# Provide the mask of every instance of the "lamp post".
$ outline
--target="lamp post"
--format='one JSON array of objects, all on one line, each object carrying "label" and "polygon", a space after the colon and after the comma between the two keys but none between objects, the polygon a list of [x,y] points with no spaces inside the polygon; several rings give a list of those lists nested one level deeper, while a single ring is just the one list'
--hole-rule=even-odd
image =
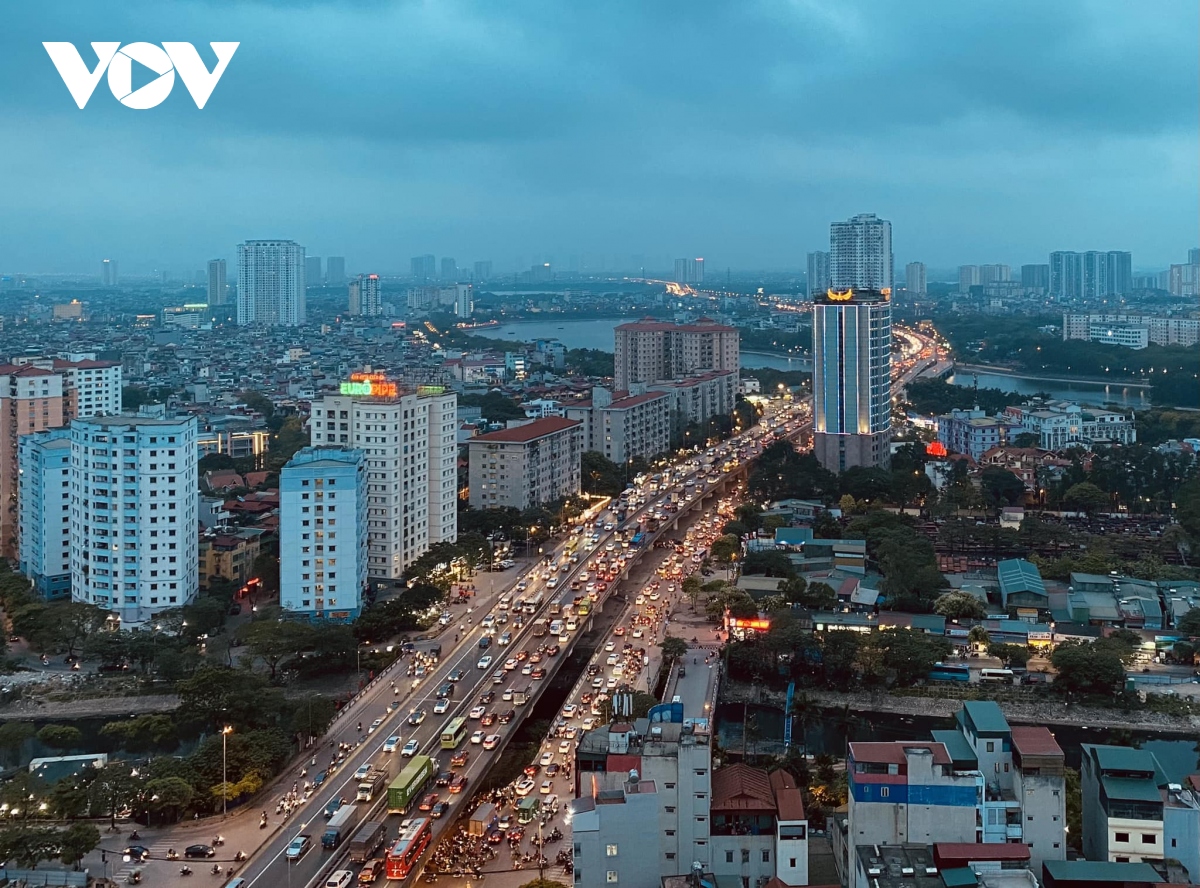
[{"label": "lamp post", "polygon": [[232,726],[227,725],[222,728],[222,768],[223,772],[222,785],[222,818],[225,819],[227,815],[227,800],[228,794],[227,771],[227,737],[233,730]]}]

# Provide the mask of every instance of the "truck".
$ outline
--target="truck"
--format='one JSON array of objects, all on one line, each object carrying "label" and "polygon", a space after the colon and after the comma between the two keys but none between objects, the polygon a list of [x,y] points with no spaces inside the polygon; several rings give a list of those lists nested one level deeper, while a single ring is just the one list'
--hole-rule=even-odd
[{"label": "truck", "polygon": [[389,774],[386,768],[375,768],[362,780],[357,784],[356,802],[370,802],[386,785],[389,778]]},{"label": "truck", "polygon": [[531,684],[524,688],[514,689],[513,696],[513,703],[516,705],[523,705],[529,700],[533,693],[534,686]]},{"label": "truck", "polygon": [[548,628],[546,619],[542,618],[535,621],[532,630],[533,637],[543,637],[547,634]]},{"label": "truck", "polygon": [[398,776],[387,788],[387,809],[389,814],[405,814],[417,804],[420,795],[436,772],[436,764],[429,756],[418,755],[412,757]]},{"label": "truck", "polygon": [[498,818],[496,806],[490,803],[483,803],[470,817],[468,823],[468,835],[482,837],[498,822]]},{"label": "truck", "polygon": [[387,831],[384,823],[371,821],[363,824],[352,840],[349,849],[349,857],[352,862],[358,864],[366,863],[382,846],[386,838]]},{"label": "truck", "polygon": [[356,810],[353,805],[343,805],[336,811],[327,824],[326,829],[321,838],[322,847],[327,850],[332,850],[338,847],[345,838],[350,826],[350,820],[354,817]]}]

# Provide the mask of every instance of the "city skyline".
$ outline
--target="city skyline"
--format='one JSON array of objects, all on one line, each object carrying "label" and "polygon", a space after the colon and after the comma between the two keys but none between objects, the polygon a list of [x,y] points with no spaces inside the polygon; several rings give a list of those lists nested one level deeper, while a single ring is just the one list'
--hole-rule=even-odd
[{"label": "city skyline", "polygon": [[[788,10],[703,4],[688,11],[689,48],[711,64],[681,72],[650,43],[677,21],[665,11],[628,4],[613,10],[566,9],[534,16],[522,7],[383,7],[321,2],[296,9],[270,6],[141,8],[72,4],[16,10],[9,16],[11,53],[0,61],[4,110],[36,135],[10,146],[15,176],[0,265],[5,272],[79,272],[117,256],[129,270],[196,268],[248,238],[286,235],[318,256],[347,255],[354,271],[402,269],[413,255],[455,256],[459,270],[483,260],[502,268],[522,256],[553,255],[563,267],[571,255],[705,256],[711,270],[802,268],[831,220],[873,211],[896,227],[896,258],[940,269],[970,262],[1030,263],[1058,250],[1120,250],[1133,252],[1135,267],[1163,268],[1196,244],[1196,7],[1163,3],[1153,18],[1116,4],[981,4],[948,18],[937,5],[813,4]],[[158,108],[132,113],[100,91],[84,111],[76,109],[40,44],[45,38],[88,44],[103,32],[123,39],[176,39],[241,41],[240,49],[202,112],[179,90]],[[810,138],[812,120],[822,120],[829,139]],[[377,124],[357,131],[343,122],[364,117]],[[871,138],[837,136],[858,130],[869,119]],[[374,194],[369,206],[351,198],[365,186]],[[826,65],[827,58],[855,58],[854,66]],[[676,128],[680,118],[696,121],[695,132]],[[1052,68],[1028,63],[1053,54]]]}]

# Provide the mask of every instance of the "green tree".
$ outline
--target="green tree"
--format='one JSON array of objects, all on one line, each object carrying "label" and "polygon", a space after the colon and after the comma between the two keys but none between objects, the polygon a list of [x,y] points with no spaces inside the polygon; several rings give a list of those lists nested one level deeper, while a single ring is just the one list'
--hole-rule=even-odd
[{"label": "green tree", "polygon": [[96,826],[90,823],[74,823],[58,835],[59,860],[77,870],[82,859],[100,844],[100,833]]},{"label": "green tree", "polygon": [[1123,689],[1126,675],[1124,665],[1117,654],[1094,645],[1066,642],[1058,646],[1052,655],[1051,662],[1057,673],[1055,680],[1052,685],[1053,690],[1061,694],[1093,695],[1111,698],[1119,694]]},{"label": "green tree", "polygon": [[287,658],[296,656],[313,641],[315,633],[311,625],[292,620],[276,620],[268,613],[253,621],[242,624],[237,633],[238,640],[249,648],[252,656],[267,665],[272,683],[276,681],[279,667]]},{"label": "green tree", "polygon": [[1177,623],[1177,630],[1183,635],[1189,637],[1200,637],[1200,608],[1191,608],[1181,617]]},{"label": "green tree", "polygon": [[1110,501],[1109,495],[1090,482],[1083,482],[1074,485],[1067,490],[1063,498],[1064,505],[1073,510],[1080,511],[1090,515],[1109,507]]},{"label": "green tree", "polygon": [[64,725],[48,724],[41,728],[37,734],[38,741],[45,745],[61,750],[78,749],[82,744],[82,732],[76,727]]},{"label": "green tree", "polygon": [[1025,490],[1023,481],[1009,470],[993,466],[985,468],[981,474],[981,489],[989,505],[994,508],[1017,505],[1022,500]]},{"label": "green tree", "polygon": [[1072,768],[1066,768],[1064,772],[1066,820],[1067,830],[1067,842],[1077,851],[1082,850],[1082,798],[1081,779],[1079,770]]},{"label": "green tree", "polygon": [[0,723],[0,749],[11,755],[17,753],[29,739],[35,736],[36,728],[31,722],[15,721]]},{"label": "green tree", "polygon": [[1007,666],[1024,667],[1030,658],[1029,650],[1024,646],[1015,644],[991,643],[988,647],[989,655],[998,658]]},{"label": "green tree", "polygon": [[662,652],[663,663],[668,666],[684,657],[688,650],[688,645],[683,639],[668,635],[663,640],[659,646]]},{"label": "green tree", "polygon": [[145,791],[150,801],[151,809],[173,821],[178,820],[183,811],[191,805],[195,797],[195,790],[188,781],[180,777],[164,777],[147,781]]},{"label": "green tree", "polygon": [[681,589],[683,593],[688,599],[692,610],[694,611],[700,594],[702,590],[702,584],[699,576],[693,574],[685,578],[681,584]]},{"label": "green tree", "polygon": [[727,564],[735,560],[741,552],[741,542],[737,537],[730,535],[724,535],[717,538],[710,547],[710,555],[716,561]]},{"label": "green tree", "polygon": [[581,488],[584,493],[607,496],[617,496],[626,488],[631,468],[625,464],[619,465],[595,451],[586,451],[581,456]]},{"label": "green tree", "polygon": [[100,732],[101,736],[108,738],[130,753],[144,753],[157,750],[168,751],[174,748],[178,741],[176,722],[171,716],[160,714],[146,714],[116,721],[111,721],[102,726]]},{"label": "green tree", "polygon": [[274,404],[269,397],[258,391],[254,390],[243,390],[238,396],[239,400],[252,410],[262,415],[264,419],[269,421],[273,416],[275,412],[275,408]]},{"label": "green tree", "polygon": [[975,596],[959,591],[952,591],[937,597],[933,607],[934,613],[944,616],[948,619],[984,619],[987,615],[987,609]]},{"label": "green tree", "polygon": [[58,857],[61,841],[59,831],[51,827],[39,825],[31,825],[27,824],[7,826],[0,831],[0,853],[4,858],[13,860],[20,866],[33,869],[40,861]]},{"label": "green tree", "polygon": [[971,627],[967,636],[968,642],[972,645],[978,648],[986,648],[990,643],[990,636],[986,629],[982,626],[977,625]]}]

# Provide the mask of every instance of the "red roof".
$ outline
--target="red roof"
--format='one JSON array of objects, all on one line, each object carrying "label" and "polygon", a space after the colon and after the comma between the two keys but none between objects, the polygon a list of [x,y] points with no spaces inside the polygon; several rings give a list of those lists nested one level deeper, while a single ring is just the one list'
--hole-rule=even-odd
[{"label": "red roof", "polygon": [[632,770],[637,770],[640,776],[642,771],[641,756],[637,755],[619,754],[612,754],[607,757],[606,764],[606,770],[610,773],[622,773],[626,775]]},{"label": "red roof", "polygon": [[905,764],[905,749],[927,749],[933,751],[935,764],[951,765],[951,759],[944,745],[939,742],[928,741],[918,742],[898,741],[896,742],[853,742],[849,744],[850,756],[857,762],[863,763],[867,762],[879,764]]},{"label": "red roof", "polygon": [[59,359],[54,359],[53,363],[54,369],[103,369],[118,366],[117,362],[92,360],[70,361]]},{"label": "red roof", "polygon": [[704,317],[691,324],[679,324],[661,321],[653,318],[645,318],[639,321],[619,325],[614,329],[635,332],[665,332],[669,331],[690,332],[736,332],[736,328],[720,324],[711,319]]},{"label": "red roof", "polygon": [[722,811],[774,811],[776,806],[767,772],[739,763],[721,768],[712,774],[711,810],[715,812]]},{"label": "red roof", "polygon": [[471,439],[471,443],[482,442],[504,442],[519,443],[528,442],[567,429],[581,426],[580,422],[559,417],[549,417],[519,426],[485,434]]},{"label": "red roof", "polygon": [[775,797],[779,820],[788,821],[806,820],[802,791],[797,787],[791,774],[781,769],[771,772],[769,778]]},{"label": "red roof", "polygon": [[1043,726],[1012,726],[1011,731],[1011,740],[1014,748],[1021,756],[1049,756],[1064,757],[1064,753],[1049,730]]},{"label": "red roof", "polygon": [[969,862],[982,861],[1028,861],[1031,857],[1029,845],[1017,843],[950,843],[934,843],[934,861],[939,868],[952,868],[966,866]]}]

